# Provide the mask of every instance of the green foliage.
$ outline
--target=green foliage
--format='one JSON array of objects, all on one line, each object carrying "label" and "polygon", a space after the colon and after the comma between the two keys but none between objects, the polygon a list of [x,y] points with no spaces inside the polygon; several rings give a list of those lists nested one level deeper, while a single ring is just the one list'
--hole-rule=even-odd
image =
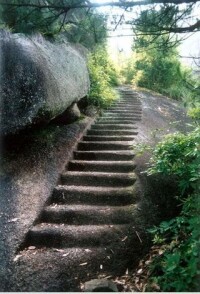
[{"label": "green foliage", "polygon": [[149,174],[161,173],[164,175],[173,175],[177,177],[180,191],[179,200],[182,208],[180,215],[168,221],[163,222],[158,226],[150,230],[153,235],[153,241],[161,247],[163,254],[156,257],[150,265],[151,277],[149,282],[158,284],[162,291],[195,291],[197,282],[197,277],[200,273],[199,268],[200,233],[199,229],[200,225],[200,189],[199,185],[200,181],[200,128],[198,125],[193,131],[186,135],[179,133],[171,135],[167,135],[165,139],[156,146],[151,159],[151,166],[148,170]]},{"label": "green foliage", "polygon": [[68,24],[64,26],[63,30],[65,30],[68,40],[75,43],[79,43],[83,44],[86,48],[94,50],[97,45],[99,45],[104,44],[107,36],[107,32],[106,25],[107,17],[101,14],[99,14],[95,12],[88,12],[80,11],[79,14],[78,18],[81,19],[76,23]]},{"label": "green foliage", "polygon": [[200,119],[200,107],[192,107],[194,108],[190,108],[188,111],[188,115],[195,120],[199,121]]},{"label": "green foliage", "polygon": [[175,99],[183,99],[184,101],[193,100],[194,96],[192,88],[194,88],[196,83],[192,77],[191,79],[191,71],[183,67],[180,62],[178,52],[176,48],[179,43],[176,37],[171,35],[167,30],[174,26],[179,15],[187,15],[191,11],[190,7],[183,11],[176,7],[170,5],[166,5],[157,9],[149,9],[141,12],[138,18],[133,21],[134,31],[136,31],[136,36],[134,42],[133,49],[134,53],[130,60],[128,60],[124,72],[127,83],[132,83],[137,86],[147,88]]},{"label": "green foliage", "polygon": [[[38,32],[48,37],[54,37],[58,34],[64,32],[68,40],[75,43],[80,43],[92,50],[97,44],[104,44],[107,35],[106,22],[107,18],[103,15],[98,13],[93,10],[89,11],[83,8],[81,9],[67,9],[51,8],[45,7],[41,8],[40,5],[53,5],[52,0],[46,0],[44,4],[39,0],[37,4],[34,0],[7,0],[7,5],[0,4],[0,18],[1,26],[9,28],[12,32],[30,34]],[[76,0],[63,0],[61,1],[56,1],[55,6],[60,6],[62,7],[79,3],[83,4],[84,1]],[[38,5],[38,7],[26,6],[30,4]],[[11,4],[19,5],[17,6],[12,6]],[[24,6],[23,4],[28,4]]]},{"label": "green foliage", "polygon": [[88,64],[89,68],[91,87],[88,99],[89,99],[89,103],[93,104],[99,107],[106,107],[110,105],[115,98],[116,100],[116,94],[114,90],[113,91],[112,86],[117,85],[117,75],[113,65],[109,59],[106,51],[104,47],[99,47],[92,53],[90,55]]},{"label": "green foliage", "polygon": [[124,78],[126,84],[131,84],[134,77],[136,73],[135,66],[135,59],[136,57],[134,53],[132,53],[131,57],[125,60],[125,64],[124,68],[121,69],[121,74]]},{"label": "green foliage", "polygon": [[8,5],[4,5],[1,6],[0,15],[1,22],[7,27],[11,29],[15,33],[23,33],[28,34],[32,33],[39,32],[45,35],[50,35],[50,36],[54,35],[58,28],[59,24],[58,18],[55,18],[53,12],[47,8],[44,9],[28,7],[19,6],[19,7],[14,6],[10,6],[9,4],[21,4],[25,3],[30,4],[35,4],[33,0],[26,1],[12,0],[8,0],[7,3]]},{"label": "green foliage", "polygon": [[158,45],[161,41],[165,42],[166,36],[160,36],[160,39],[158,39],[152,44],[149,36],[141,37],[141,38],[146,40],[149,45],[145,45],[145,47],[138,48],[138,43],[132,68],[130,68],[130,62],[129,64],[129,68],[127,76],[129,82],[132,77],[132,83],[138,86],[147,88],[169,96],[176,99],[180,99],[185,95],[186,89],[185,83],[183,78],[187,75],[188,70],[183,69],[178,59],[178,54],[175,48],[166,48],[164,51],[163,45]]},{"label": "green foliage", "polygon": [[178,133],[167,135],[164,140],[157,144],[152,157],[150,160],[151,166],[148,171],[149,174],[160,173],[167,175],[176,175],[179,179],[180,192],[183,194],[187,188],[192,187],[200,177],[199,173],[200,163],[200,129],[198,126],[195,130],[187,134]]}]

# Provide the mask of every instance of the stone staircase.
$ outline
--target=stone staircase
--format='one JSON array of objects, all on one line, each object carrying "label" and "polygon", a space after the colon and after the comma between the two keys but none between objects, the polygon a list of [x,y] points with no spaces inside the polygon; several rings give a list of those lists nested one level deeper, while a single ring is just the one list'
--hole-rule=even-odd
[{"label": "stone staircase", "polygon": [[83,136],[76,149],[73,154],[73,158],[69,161],[59,180],[58,184],[55,188],[51,197],[33,226],[28,233],[22,249],[33,247],[37,249],[46,248],[80,248],[113,246],[129,236],[130,228],[135,222],[135,215],[137,208],[137,178],[134,172],[135,167],[134,156],[131,146],[137,133],[137,128],[136,124],[141,118],[142,114],[141,103],[137,95],[132,91],[127,90],[121,93],[121,98],[99,117],[94,122]]}]

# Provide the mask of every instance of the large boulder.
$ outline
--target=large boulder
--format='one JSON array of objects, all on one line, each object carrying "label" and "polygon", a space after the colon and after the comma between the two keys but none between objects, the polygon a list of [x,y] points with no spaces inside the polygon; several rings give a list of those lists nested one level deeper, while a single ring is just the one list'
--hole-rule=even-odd
[{"label": "large boulder", "polygon": [[0,112],[1,122],[1,135],[11,134],[35,124],[46,123],[62,113],[74,103],[86,96],[89,90],[89,77],[85,57],[80,47],[76,47],[63,40],[56,43],[52,43],[43,39],[41,36],[27,37],[21,34],[11,34],[3,30],[0,33],[0,90],[1,108]]}]

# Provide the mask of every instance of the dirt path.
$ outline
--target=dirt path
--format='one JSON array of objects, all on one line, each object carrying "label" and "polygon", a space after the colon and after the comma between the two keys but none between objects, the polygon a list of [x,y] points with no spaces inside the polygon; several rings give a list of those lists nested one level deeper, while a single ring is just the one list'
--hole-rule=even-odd
[{"label": "dirt path", "polygon": [[[80,291],[82,283],[93,278],[122,275],[135,266],[147,248],[145,229],[149,220],[153,222],[152,214],[157,210],[157,203],[144,202],[146,191],[154,196],[157,192],[141,173],[146,167],[147,155],[136,159],[131,148],[133,142],[153,142],[151,132],[162,127],[166,133],[176,131],[178,127],[170,126],[169,121],[180,120],[179,126],[183,127],[182,120],[186,121],[184,111],[178,104],[168,99],[143,92],[139,94],[128,87],[121,87],[121,99],[93,123],[81,139],[77,141],[76,147],[66,166],[62,168],[63,171],[56,185],[55,174],[52,179],[53,189],[42,205],[38,202],[37,208],[40,214],[31,212],[31,206],[34,201],[34,178],[32,174],[29,180],[33,182],[29,202],[23,196],[23,200],[27,208],[24,212],[27,225],[17,231],[18,217],[12,214],[13,208],[9,214],[8,223],[14,224],[9,233],[4,232],[3,236],[9,246],[4,249],[2,244],[2,254],[6,254],[13,260],[4,265],[5,272],[10,274],[9,282],[0,290],[15,291]],[[18,236],[19,241],[17,246],[13,239],[8,240],[8,236],[16,237],[18,231],[24,236],[24,240]],[[21,172],[18,158],[15,162]],[[45,172],[45,167],[35,170]],[[8,180],[7,188],[13,189]],[[0,279],[4,279],[5,274],[1,273]],[[48,172],[48,182],[52,181]],[[30,219],[27,218],[30,210]],[[63,155],[64,145],[61,150]],[[9,247],[11,242],[13,247]]]}]

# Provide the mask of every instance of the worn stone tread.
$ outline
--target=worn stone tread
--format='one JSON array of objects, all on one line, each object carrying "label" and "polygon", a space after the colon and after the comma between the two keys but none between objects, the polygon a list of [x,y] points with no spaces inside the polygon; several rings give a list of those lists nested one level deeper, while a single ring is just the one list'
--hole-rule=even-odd
[{"label": "worn stone tread", "polygon": [[83,141],[78,143],[77,150],[83,151],[83,150],[87,151],[100,150],[129,150],[133,144],[133,142],[131,141],[108,141],[110,142],[104,141],[94,141],[96,142],[90,141]]},{"label": "worn stone tread", "polygon": [[103,172],[101,171],[112,172],[131,172],[135,169],[136,165],[133,161],[96,161],[76,160],[72,160],[68,163],[67,168],[68,170],[73,171],[96,171]]},{"label": "worn stone tread", "polygon": [[97,124],[91,125],[91,129],[94,129],[92,130],[96,129],[117,130],[126,130],[128,129],[133,130],[138,128],[134,125],[136,124],[108,124],[107,123],[106,128],[104,124],[99,124],[101,123]]},{"label": "worn stone tread", "polygon": [[112,118],[114,119],[103,119],[98,121],[97,124],[105,124],[103,125],[112,124],[122,124],[122,123],[127,125],[135,123],[141,119],[139,118],[132,118],[128,120],[122,119],[124,120],[119,120],[116,118]]},{"label": "worn stone tread", "polygon": [[137,209],[137,204],[125,206],[114,206],[109,205],[105,206],[89,205],[80,205],[82,204],[70,205],[66,204],[62,205],[52,204],[54,205],[47,206],[43,211],[41,218],[41,222],[58,223],[63,223],[77,225],[82,225],[97,224],[95,225],[104,224],[128,224],[133,221],[133,217],[135,216],[135,212]]},{"label": "worn stone tread", "polygon": [[135,136],[133,135],[122,136],[121,134],[121,136],[111,135],[109,136],[108,134],[107,136],[101,135],[86,135],[84,136],[83,136],[82,140],[85,141],[107,141],[105,142],[110,141],[131,141],[135,139]]},{"label": "worn stone tread", "polygon": [[65,248],[74,247],[81,244],[81,247],[88,246],[107,246],[116,242],[118,243],[126,237],[130,228],[126,225],[75,225],[57,224],[45,223],[41,223],[34,226],[29,232],[26,243],[27,247],[31,244],[32,246],[43,247]]},{"label": "worn stone tread", "polygon": [[137,199],[138,194],[138,190],[136,185],[132,185],[125,187],[111,187],[83,186],[59,185],[54,188],[53,194],[51,199],[51,203],[63,203],[74,204],[78,203],[87,204],[93,204],[104,205],[108,204],[113,206],[114,205],[126,205],[134,203]]},{"label": "worn stone tread", "polygon": [[115,135],[123,135],[121,136],[128,135],[137,135],[138,133],[137,131],[133,130],[129,130],[125,129],[121,130],[105,130],[105,126],[103,130],[102,129],[98,129],[94,130],[96,129],[89,130],[87,131],[87,135],[112,135],[110,136]]},{"label": "worn stone tread", "polygon": [[137,179],[135,173],[121,173],[101,172],[87,172],[71,171],[67,171],[61,175],[61,182],[62,184],[79,185],[83,185],[90,186],[88,185],[105,186],[128,186],[135,183],[136,179]]},{"label": "worn stone tread", "polygon": [[135,156],[135,154],[130,150],[114,150],[110,151],[108,150],[104,151],[100,150],[102,151],[75,151],[74,154],[74,158],[78,160],[115,160],[120,161],[125,160],[132,160]]}]

